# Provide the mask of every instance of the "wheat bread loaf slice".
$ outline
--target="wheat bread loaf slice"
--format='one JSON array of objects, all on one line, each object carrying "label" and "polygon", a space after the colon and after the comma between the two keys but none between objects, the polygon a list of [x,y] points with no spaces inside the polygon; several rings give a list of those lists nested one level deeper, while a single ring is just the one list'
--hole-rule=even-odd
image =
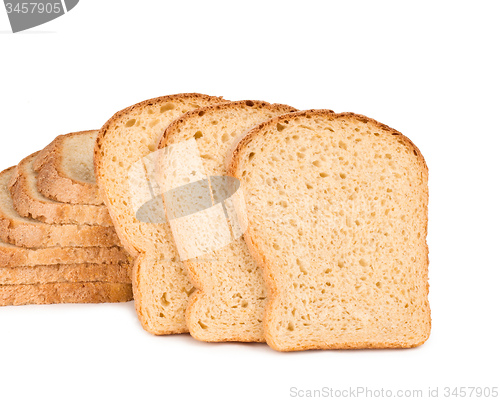
[{"label": "wheat bread loaf slice", "polygon": [[[191,335],[201,341],[217,342],[226,341],[259,342],[265,341],[262,322],[266,303],[266,291],[261,270],[254,261],[242,236],[239,236],[227,245],[217,249],[212,249],[197,257],[188,259],[184,263],[187,268],[191,281],[198,290],[190,297],[186,313],[186,322]],[[297,110],[289,106],[249,100],[212,105],[186,113],[167,127],[158,147],[163,148],[185,142],[196,138],[197,149],[203,162],[203,173],[211,183],[212,203],[214,207],[218,200],[216,195],[219,177],[226,175],[225,157],[235,139],[255,125],[278,115]],[[192,193],[186,192],[184,198],[176,199],[182,203],[189,204],[194,202]],[[179,175],[179,171],[170,171],[166,168],[162,173],[170,175]],[[229,186],[233,183],[221,181],[222,185]],[[210,230],[215,225],[211,222],[206,228]],[[226,191],[225,198],[232,191]],[[205,235],[213,235],[209,232],[205,231]],[[165,205],[169,201],[164,197]]]},{"label": "wheat bread loaf slice", "polygon": [[100,246],[107,247],[121,245],[113,227],[94,226],[84,225],[70,225],[48,224],[33,219],[20,216],[15,209],[12,200],[11,195],[8,188],[8,184],[14,172],[15,166],[0,172],[0,240],[10,243],[17,246],[22,246],[31,248],[50,247],[85,247]]},{"label": "wheat bread loaf slice", "polygon": [[130,187],[129,176],[130,170],[157,149],[158,141],[167,126],[174,120],[187,111],[215,103],[223,102],[223,98],[193,93],[166,96],[141,102],[117,113],[101,128],[96,144],[94,159],[96,179],[121,241],[125,248],[136,258],[133,269],[132,278],[136,311],[144,329],[151,333],[159,335],[187,332],[184,315],[188,297],[193,290],[182,264],[178,259],[174,244],[170,240],[168,224],[141,220],[136,217],[134,188]]},{"label": "wheat bread loaf slice", "polygon": [[65,224],[90,225],[113,226],[107,209],[104,205],[83,205],[63,203],[49,199],[38,192],[37,183],[37,174],[33,168],[33,163],[38,154],[38,151],[22,160],[17,166],[14,171],[9,187],[15,209],[21,216],[36,219],[49,224]]},{"label": "wheat bread loaf slice", "polygon": [[284,351],[311,349],[377,348],[406,348],[421,345],[429,337],[431,322],[428,295],[428,260],[427,235],[428,171],[423,156],[411,141],[395,130],[366,117],[350,113],[337,114],[324,110],[311,110],[277,117],[254,128],[241,140],[232,154],[229,172],[242,182],[248,213],[248,229],[245,235],[250,250],[263,269],[269,295],[264,326],[267,343],[274,349]]},{"label": "wheat bread loaf slice", "polygon": [[46,197],[63,203],[101,205],[103,204],[95,179],[93,158],[95,143],[99,130],[91,130],[72,133],[58,136],[45,148],[40,152],[33,162],[33,167],[37,175],[37,187],[39,192]]},{"label": "wheat bread loaf slice", "polygon": [[123,248],[117,247],[61,247],[39,248],[28,248],[20,247],[0,241],[0,267],[32,266],[43,265],[71,264],[80,263],[90,263],[107,264],[126,263],[130,263],[130,256]]},{"label": "wheat bread loaf slice", "polygon": [[131,284],[129,264],[125,263],[119,264],[92,264],[83,263],[79,264],[57,265],[22,266],[10,267],[0,267],[0,285],[27,285],[70,282],[74,283],[83,282],[102,282]]},{"label": "wheat bread loaf slice", "polygon": [[107,303],[126,302],[133,299],[131,284],[92,282],[85,282],[83,283],[56,283],[25,285],[0,285],[0,306],[26,305],[33,304],[39,305],[44,304],[79,303]]}]

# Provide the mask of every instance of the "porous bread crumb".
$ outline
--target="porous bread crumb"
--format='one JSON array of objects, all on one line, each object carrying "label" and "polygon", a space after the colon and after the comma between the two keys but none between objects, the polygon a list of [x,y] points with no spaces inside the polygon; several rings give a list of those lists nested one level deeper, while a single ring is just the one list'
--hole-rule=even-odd
[{"label": "porous bread crumb", "polygon": [[281,116],[260,125],[249,132],[236,147],[229,168],[230,173],[241,180],[246,199],[249,224],[246,241],[253,255],[263,267],[270,297],[264,324],[266,340],[274,349],[283,351],[337,348],[406,348],[422,344],[429,337],[431,322],[428,295],[427,267],[428,263],[427,233],[428,171],[422,155],[412,142],[395,130],[366,117],[349,113],[336,114],[325,110],[311,110]]}]

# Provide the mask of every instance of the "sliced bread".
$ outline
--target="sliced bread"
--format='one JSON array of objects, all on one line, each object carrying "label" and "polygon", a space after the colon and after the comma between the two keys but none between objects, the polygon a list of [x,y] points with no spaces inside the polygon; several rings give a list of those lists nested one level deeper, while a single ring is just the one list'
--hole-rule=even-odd
[{"label": "sliced bread", "polygon": [[[206,252],[198,257],[189,259],[184,262],[192,282],[198,290],[190,298],[186,312],[186,322],[191,335],[198,340],[211,342],[232,341],[265,342],[262,322],[266,303],[266,291],[261,271],[250,254],[243,237],[239,236],[227,245]],[[289,106],[258,101],[239,101],[212,105],[189,112],[185,114],[168,126],[158,148],[163,148],[191,140],[196,137],[196,145],[203,163],[203,172],[211,183],[208,198],[213,198],[213,206],[217,207],[217,200],[227,202],[216,195],[219,177],[226,175],[225,158],[235,138],[239,136],[255,125],[278,115],[297,110]],[[215,224],[212,220],[204,228],[201,215],[197,222],[204,231],[199,236],[189,229],[189,237],[212,236],[206,231],[214,228]],[[183,160],[179,160],[175,167],[175,171],[163,170],[164,175],[179,177],[179,164],[185,161],[182,155]],[[184,198],[176,200],[186,205],[193,204],[192,193],[186,192]],[[222,231],[231,224],[225,224],[224,217]],[[231,192],[221,188],[227,195]],[[222,182],[226,187],[232,184]],[[163,198],[166,205],[169,199]]]},{"label": "sliced bread", "polygon": [[130,262],[130,257],[126,251],[122,248],[116,247],[65,247],[35,248],[31,249],[17,246],[0,241],[0,267],[7,267],[49,265],[65,264],[88,263],[107,264],[126,263]]},{"label": "sliced bread", "polygon": [[47,247],[67,247],[71,246],[82,247],[102,246],[106,247],[119,245],[119,240],[113,227],[109,227],[84,225],[71,225],[47,224],[33,219],[20,216],[15,209],[12,200],[11,195],[8,189],[8,184],[14,172],[15,166],[0,172],[0,240],[19,246],[32,248]]},{"label": "sliced bread", "polygon": [[0,306],[17,305],[40,304],[79,303],[103,303],[126,302],[133,299],[131,284],[92,282],[84,283],[57,283],[26,285],[0,285]]},{"label": "sliced bread", "polygon": [[248,229],[245,235],[250,250],[263,269],[269,292],[264,328],[267,342],[275,349],[285,351],[312,349],[358,348],[404,348],[418,346],[428,339],[431,324],[427,276],[428,260],[427,235],[428,171],[423,156],[412,142],[397,131],[366,117],[350,113],[337,114],[324,110],[310,110],[277,117],[254,128],[240,141],[233,153],[229,168],[230,174],[239,179],[244,190],[248,216]]},{"label": "sliced bread", "polygon": [[49,224],[63,224],[92,225],[113,226],[107,209],[104,205],[76,205],[55,201],[47,198],[38,192],[37,183],[37,174],[33,168],[33,163],[38,154],[38,152],[27,157],[20,162],[13,173],[9,187],[15,209],[22,217],[28,217],[42,221]]},{"label": "sliced bread", "polygon": [[70,282],[97,282],[120,283],[131,284],[130,276],[129,265],[125,263],[121,264],[85,264],[49,265],[9,267],[0,267],[0,285],[43,284],[47,283]]},{"label": "sliced bread", "polygon": [[33,167],[37,173],[37,187],[40,193],[46,197],[63,203],[101,205],[103,202],[95,181],[93,157],[95,142],[98,134],[98,130],[71,133],[57,136],[53,142],[40,152],[33,162]]},{"label": "sliced bread", "polygon": [[[140,221],[136,215],[134,192],[139,189],[130,186],[129,175],[131,168],[135,165],[143,163],[145,158],[157,149],[158,141],[167,126],[174,120],[187,111],[211,104],[223,102],[223,98],[197,94],[178,94],[144,101],[116,113],[102,128],[97,139],[94,158],[97,183],[102,193],[121,241],[129,252],[137,258],[134,265],[132,277],[136,310],[143,327],[148,331],[156,335],[187,332],[184,315],[188,297],[193,290],[181,262],[177,260],[177,253],[167,224],[158,222]],[[150,181],[141,184],[152,186]]]}]

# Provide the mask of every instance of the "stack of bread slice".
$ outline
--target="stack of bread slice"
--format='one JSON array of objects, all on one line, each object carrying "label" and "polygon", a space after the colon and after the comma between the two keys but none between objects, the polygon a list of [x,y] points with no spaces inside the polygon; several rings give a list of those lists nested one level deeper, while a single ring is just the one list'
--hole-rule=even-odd
[{"label": "stack of bread slice", "polygon": [[[296,111],[293,107],[252,100],[229,102],[219,97],[193,93],[166,96],[141,102],[116,113],[101,129],[95,147],[96,179],[117,231],[127,250],[136,257],[132,272],[136,310],[143,327],[155,335],[189,332],[195,339],[212,342],[233,341],[265,341],[276,350],[372,348],[410,348],[424,343],[430,335],[431,318],[428,300],[428,262],[427,233],[428,171],[423,156],[415,145],[398,131],[362,115],[321,110]],[[138,201],[156,211],[159,196],[167,219],[152,222],[137,212]],[[220,190],[218,182],[227,182],[245,196],[233,197],[234,190]],[[204,252],[184,255],[181,250],[197,248]],[[136,165],[138,172],[131,187],[131,171]],[[214,247],[206,238],[221,240]],[[193,189],[193,183],[207,190]],[[228,210],[238,211],[237,219]],[[235,219],[246,224],[234,225]]]},{"label": "stack of bread slice", "polygon": [[59,136],[44,149],[25,158],[16,166],[0,172],[0,306],[31,304],[122,302],[132,300],[132,291],[130,277],[130,259],[128,253],[122,248],[106,207],[100,197],[93,173],[93,149],[98,131],[86,131]]}]

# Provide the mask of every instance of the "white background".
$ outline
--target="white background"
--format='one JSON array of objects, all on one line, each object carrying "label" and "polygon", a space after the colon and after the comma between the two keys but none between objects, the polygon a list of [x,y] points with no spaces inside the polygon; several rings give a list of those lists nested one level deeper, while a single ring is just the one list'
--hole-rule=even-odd
[{"label": "white background", "polygon": [[290,104],[298,108],[324,108],[361,113],[385,123],[409,136],[423,152],[430,170],[430,298],[433,322],[431,338],[422,346],[413,350],[373,351],[317,351],[294,353],[276,353],[264,345],[204,344],[184,335],[157,338],[143,331],[135,315],[133,304],[0,307],[0,400],[71,399],[170,400],[183,399],[290,400],[290,388],[307,389],[368,386],[374,389],[424,389],[449,386],[500,386],[499,349],[499,196],[500,118],[499,1],[446,2],[361,1],[167,1],[81,0],[79,5],[63,17],[24,33],[11,34],[5,10],[0,4],[0,168],[6,168],[47,145],[57,134],[98,128],[115,112],[138,101],[162,95],[194,91],[233,99],[259,99]]}]

